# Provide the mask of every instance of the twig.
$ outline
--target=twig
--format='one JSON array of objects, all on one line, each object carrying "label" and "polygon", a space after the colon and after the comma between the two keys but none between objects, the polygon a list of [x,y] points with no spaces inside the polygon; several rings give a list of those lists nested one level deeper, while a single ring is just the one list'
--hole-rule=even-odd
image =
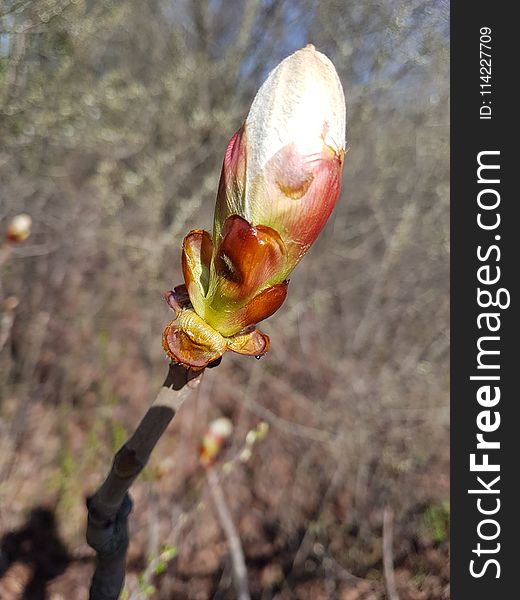
[{"label": "twig", "polygon": [[217,475],[213,469],[209,468],[207,472],[210,490],[220,523],[227,539],[233,570],[233,574],[237,595],[237,600],[250,600],[250,596],[248,587],[247,572],[244,555],[239,536],[226,503]]},{"label": "twig", "polygon": [[393,510],[387,506],[384,510],[383,519],[383,562],[385,583],[387,594],[389,600],[399,600],[399,598],[396,587],[394,570],[393,557]]},{"label": "twig", "polygon": [[86,536],[88,544],[96,551],[96,566],[90,589],[90,600],[117,600],[123,586],[125,574],[125,559],[129,541],[128,532],[128,516],[133,508],[128,490],[145,466],[153,449],[182,404],[193,392],[200,382],[200,372],[196,373],[179,365],[171,364],[168,375],[161,389],[135,431],[130,438],[115,455],[111,470],[102,485],[87,501],[88,513],[88,522]]}]

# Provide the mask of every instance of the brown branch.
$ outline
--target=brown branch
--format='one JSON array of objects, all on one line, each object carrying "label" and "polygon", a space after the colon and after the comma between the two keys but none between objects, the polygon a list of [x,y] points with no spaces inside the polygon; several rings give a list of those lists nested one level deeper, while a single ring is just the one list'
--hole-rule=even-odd
[{"label": "brown branch", "polygon": [[96,565],[90,589],[90,600],[117,600],[123,586],[125,575],[125,559],[129,541],[128,532],[128,517],[133,506],[128,491],[132,484],[144,468],[152,451],[183,402],[190,396],[200,383],[202,371],[194,372],[176,364],[171,364],[168,375],[162,387],[133,434],[116,454],[109,474],[94,495],[87,499],[88,519],[86,536],[88,544],[96,551]]}]

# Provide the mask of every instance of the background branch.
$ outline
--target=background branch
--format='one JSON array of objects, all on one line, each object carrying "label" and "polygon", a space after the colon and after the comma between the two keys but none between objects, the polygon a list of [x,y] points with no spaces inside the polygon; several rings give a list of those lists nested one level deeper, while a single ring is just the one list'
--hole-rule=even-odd
[{"label": "background branch", "polygon": [[225,534],[228,544],[233,570],[233,578],[235,585],[238,600],[250,600],[250,596],[248,587],[247,570],[243,551],[239,536],[226,502],[217,474],[211,467],[207,472],[209,487],[221,526]]},{"label": "background branch", "polygon": [[383,515],[383,562],[385,585],[389,600],[399,600],[396,586],[394,569],[393,548],[393,528],[394,514],[392,509],[388,506],[386,506]]}]

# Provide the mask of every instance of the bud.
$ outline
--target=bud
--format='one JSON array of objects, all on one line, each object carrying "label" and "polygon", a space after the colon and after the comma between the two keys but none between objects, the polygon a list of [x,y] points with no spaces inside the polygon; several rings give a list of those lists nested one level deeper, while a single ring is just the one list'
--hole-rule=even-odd
[{"label": "bud", "polygon": [[243,128],[232,139],[226,153],[215,215],[214,238],[218,239],[222,225],[228,216],[238,214],[252,224],[261,224],[276,230],[286,247],[285,277],[292,270],[319,234],[330,214],[338,197],[341,171],[345,148],[346,115],[344,94],[339,78],[331,61],[309,44],[284,60],[271,73],[256,95]]},{"label": "bud", "polygon": [[255,328],[256,324],[273,314],[286,299],[289,275],[321,231],[335,205],[340,189],[340,179],[345,151],[345,102],[342,87],[334,67],[328,58],[309,45],[283,60],[271,73],[255,98],[245,123],[229,142],[225,155],[216,204],[213,235],[201,230],[192,231],[184,239],[182,261],[185,284],[169,294],[168,299],[177,316],[166,328],[163,339],[164,349],[173,360],[194,368],[202,368],[229,350],[244,354],[263,355],[269,347],[269,338]]},{"label": "bud", "polygon": [[10,223],[6,233],[7,240],[11,242],[18,243],[25,241],[31,235],[32,220],[29,214],[22,213],[15,216]]},{"label": "bud", "polygon": [[226,441],[232,434],[233,430],[233,426],[230,420],[224,417],[222,417],[212,421],[209,425],[208,430],[203,438],[200,450],[200,462],[206,467],[211,466],[215,461]]}]

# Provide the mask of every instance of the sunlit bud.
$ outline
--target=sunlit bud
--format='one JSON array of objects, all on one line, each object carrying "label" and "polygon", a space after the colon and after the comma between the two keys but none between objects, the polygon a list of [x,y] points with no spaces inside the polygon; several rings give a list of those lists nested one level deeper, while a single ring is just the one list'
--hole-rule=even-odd
[{"label": "sunlit bud", "polygon": [[260,356],[269,350],[269,338],[254,327],[279,309],[286,298],[289,274],[305,254],[324,226],[339,196],[341,174],[345,152],[346,107],[342,86],[332,62],[309,44],[282,61],[270,74],[255,97],[245,123],[232,138],[226,150],[216,202],[213,235],[201,230],[192,231],[184,239],[182,261],[185,286],[170,293],[169,302],[176,313],[176,319],[167,327],[163,339],[164,349],[173,360],[194,368],[203,368],[229,350],[239,353]]},{"label": "sunlit bud", "polygon": [[239,460],[244,463],[246,463],[251,459],[252,455],[252,451],[250,446],[245,446],[247,447],[244,447],[239,455]]},{"label": "sunlit bud", "polygon": [[269,431],[269,425],[266,421],[261,421],[258,425],[256,430],[257,434],[256,439],[257,441],[261,441],[265,439]]},{"label": "sunlit bud", "polygon": [[215,420],[210,423],[207,431],[202,440],[200,451],[200,462],[207,467],[213,464],[226,441],[232,434],[233,430],[233,425],[229,419],[223,417]]},{"label": "sunlit bud", "polygon": [[285,259],[272,279],[280,282],[294,267],[318,235],[330,215],[339,194],[341,170],[345,151],[346,108],[341,83],[331,60],[309,45],[283,60],[271,73],[256,95],[245,123],[230,142],[225,158],[215,215],[214,236],[218,240],[227,217],[234,214],[241,216],[252,225],[272,228],[280,237],[285,246]]},{"label": "sunlit bud", "polygon": [[31,235],[32,220],[29,214],[22,213],[15,216],[12,220],[8,227],[6,234],[7,239],[11,242],[17,243],[25,241]]}]

